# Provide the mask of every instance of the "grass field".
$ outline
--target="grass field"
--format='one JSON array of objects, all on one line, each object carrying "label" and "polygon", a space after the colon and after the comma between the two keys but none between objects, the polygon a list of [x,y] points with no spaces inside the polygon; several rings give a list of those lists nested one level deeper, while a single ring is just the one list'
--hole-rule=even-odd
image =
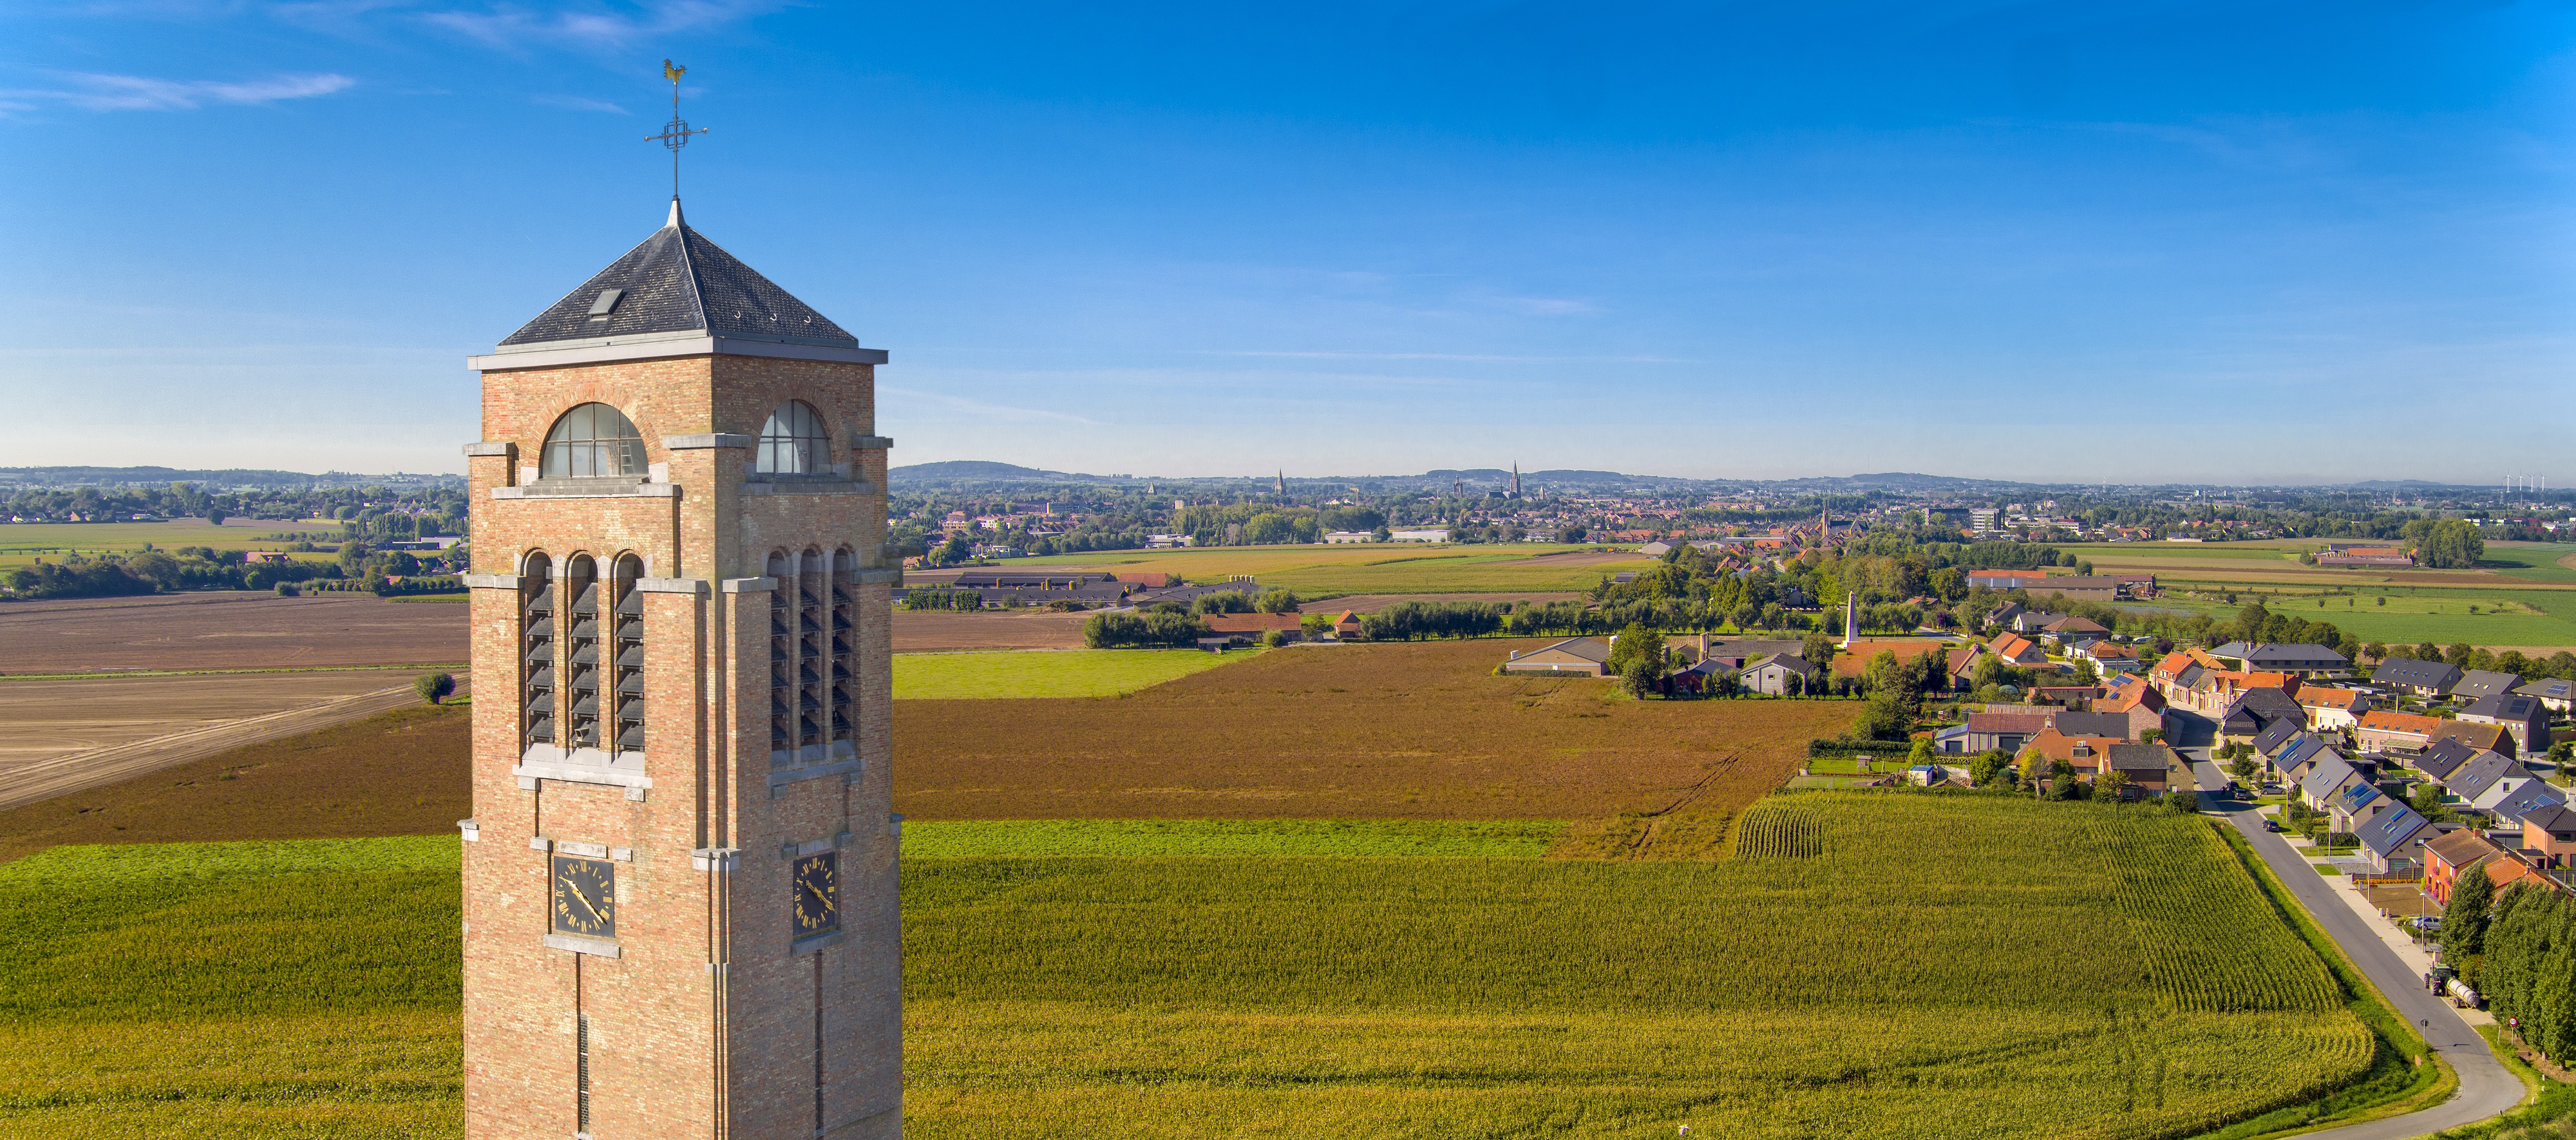
[{"label": "grass field", "polygon": [[895,700],[1102,697],[1127,693],[1253,657],[1258,651],[1218,654],[1195,650],[1083,650],[1020,652],[1008,651],[894,655],[893,692]]},{"label": "grass field", "polygon": [[0,866],[0,1133],[21,1140],[121,1137],[404,1137],[457,1135],[460,1128],[457,840],[450,837],[60,848]]},{"label": "grass field", "polygon": [[2258,588],[2239,586],[2236,605],[2208,595],[2227,588],[2223,585],[2195,586],[2188,591],[2169,587],[2150,607],[2206,613],[2216,617],[2232,617],[2245,602],[2260,599],[2274,612],[2328,622],[2364,642],[2468,644],[2487,646],[2576,646],[2576,592],[2487,588],[2483,589],[2357,586],[2348,593],[2324,593],[2313,587],[2269,585]]},{"label": "grass field", "polygon": [[[130,554],[151,546],[166,550],[186,546],[205,546],[220,550],[271,550],[281,544],[262,538],[274,533],[311,532],[315,543],[338,543],[343,528],[339,522],[234,519],[221,526],[210,525],[201,518],[152,523],[0,523],[0,570],[31,563],[39,558],[56,562],[72,551],[94,556],[103,553]],[[319,554],[302,557],[328,559],[334,555]]]},{"label": "grass field", "polygon": [[1384,818],[1584,820],[1677,809],[1722,827],[1727,814],[1774,789],[1804,761],[1807,741],[1848,729],[1861,707],[1847,701],[1615,701],[1610,681],[1493,675],[1510,650],[1545,644],[1544,640],[1497,639],[1279,650],[1116,698],[898,701],[895,708],[895,808],[915,819],[1166,818]]},{"label": "grass field", "polygon": [[1057,565],[1095,567],[1118,573],[1173,574],[1193,582],[1220,581],[1234,575],[1253,575],[1265,586],[1287,587],[1308,598],[1358,594],[1563,592],[1591,589],[1605,574],[1651,568],[1653,560],[1625,554],[1591,555],[1588,548],[1536,544],[1444,546],[1444,545],[1277,546],[1087,553],[1011,561],[1009,567]]},{"label": "grass field", "polygon": [[[1902,1137],[2177,1137],[2311,1095],[2391,1064],[2317,957],[2280,922],[2203,820],[2140,809],[1988,797],[1818,793],[1776,798],[1747,813],[1739,858],[1646,864],[1528,858],[1544,826],[1292,823],[907,825],[905,862],[906,1130],[920,1137],[1327,1135],[1633,1136]],[[0,867],[0,1132],[15,1137],[457,1136],[456,840],[441,838],[57,849]]]}]

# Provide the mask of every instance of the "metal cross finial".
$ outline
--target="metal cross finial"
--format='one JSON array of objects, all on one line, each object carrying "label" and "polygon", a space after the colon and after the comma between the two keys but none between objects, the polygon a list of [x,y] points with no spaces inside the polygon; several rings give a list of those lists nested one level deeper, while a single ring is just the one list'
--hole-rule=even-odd
[{"label": "metal cross finial", "polygon": [[663,67],[663,75],[673,84],[673,118],[666,124],[662,134],[648,137],[646,141],[660,141],[672,153],[674,199],[678,198],[679,178],[679,150],[686,145],[690,135],[708,133],[708,128],[691,129],[679,113],[679,82],[687,70],[666,58]]}]

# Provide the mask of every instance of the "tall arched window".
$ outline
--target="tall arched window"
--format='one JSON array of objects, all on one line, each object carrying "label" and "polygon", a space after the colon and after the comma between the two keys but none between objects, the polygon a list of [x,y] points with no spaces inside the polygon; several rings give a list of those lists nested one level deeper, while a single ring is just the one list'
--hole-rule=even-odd
[{"label": "tall arched window", "polygon": [[640,475],[646,472],[645,448],[638,429],[621,411],[608,405],[594,402],[578,405],[564,414],[550,432],[543,447],[541,476],[547,478],[580,478]]},{"label": "tall arched window", "polygon": [[828,441],[824,421],[811,406],[802,401],[790,400],[773,412],[762,429],[755,470],[761,473],[807,474],[821,472],[828,464]]}]

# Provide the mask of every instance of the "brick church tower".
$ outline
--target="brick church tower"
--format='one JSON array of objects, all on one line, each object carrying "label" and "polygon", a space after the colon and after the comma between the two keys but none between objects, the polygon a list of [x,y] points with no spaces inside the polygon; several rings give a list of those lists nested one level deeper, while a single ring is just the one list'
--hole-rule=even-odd
[{"label": "brick church tower", "polygon": [[884,558],[886,439],[874,434],[873,367],[887,359],[687,226],[675,198],[666,225],[471,364],[483,377],[482,441],[468,445],[472,503],[473,816],[463,829],[465,1134],[473,1140],[871,1139],[900,1136],[900,960],[896,820],[890,813],[890,582]]}]

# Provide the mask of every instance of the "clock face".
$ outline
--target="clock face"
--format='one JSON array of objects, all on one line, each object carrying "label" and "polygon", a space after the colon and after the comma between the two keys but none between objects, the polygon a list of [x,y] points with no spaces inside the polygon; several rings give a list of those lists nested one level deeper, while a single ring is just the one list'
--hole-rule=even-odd
[{"label": "clock face", "polygon": [[801,858],[796,862],[793,875],[794,901],[793,905],[794,935],[800,937],[837,930],[839,923],[837,884],[837,852],[826,852]]},{"label": "clock face", "polygon": [[600,938],[615,938],[614,865],[604,860],[558,856],[553,859],[552,908],[553,929],[558,932]]}]

